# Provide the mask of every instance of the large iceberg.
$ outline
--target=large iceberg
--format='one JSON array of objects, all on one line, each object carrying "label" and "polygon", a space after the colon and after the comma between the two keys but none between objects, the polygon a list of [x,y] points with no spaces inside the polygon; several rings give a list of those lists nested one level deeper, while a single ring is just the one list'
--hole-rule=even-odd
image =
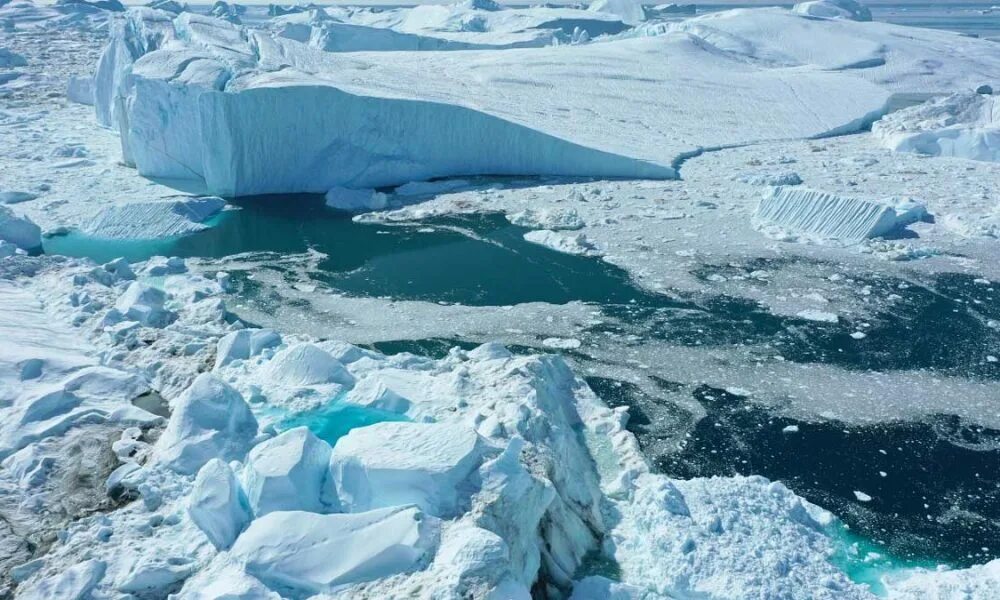
[{"label": "large iceberg", "polygon": [[[879,23],[810,19],[785,10],[732,11],[683,21],[662,34],[580,46],[527,49],[515,51],[329,53],[260,31],[243,29],[225,21],[186,13],[176,18],[146,9],[129,13],[102,57],[96,78],[96,105],[101,121],[119,128],[125,158],[146,176],[199,181],[210,193],[231,196],[284,192],[325,192],[333,187],[372,188],[437,177],[487,173],[649,178],[672,178],[681,160],[703,150],[769,140],[824,136],[861,129],[903,99],[977,84],[1000,69],[1000,60],[982,40]],[[932,73],[919,66],[929,59],[942,63]]]}]

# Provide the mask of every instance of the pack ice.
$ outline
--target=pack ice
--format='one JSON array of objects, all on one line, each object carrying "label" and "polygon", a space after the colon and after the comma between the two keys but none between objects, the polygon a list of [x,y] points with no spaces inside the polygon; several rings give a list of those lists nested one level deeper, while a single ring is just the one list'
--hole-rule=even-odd
[{"label": "pack ice", "polygon": [[[734,11],[687,20],[657,34],[583,45],[505,51],[328,53],[297,41],[204,16],[135,9],[117,23],[94,77],[98,120],[119,130],[125,159],[146,176],[200,181],[209,193],[232,196],[280,192],[324,192],[336,186],[364,189],[438,177],[477,174],[534,174],[671,179],[681,158],[708,148],[778,139],[815,137],[859,129],[885,112],[898,98],[970,86],[1000,69],[1000,59],[984,41],[941,32],[905,29],[886,24],[810,18],[780,9]],[[930,59],[943,63],[932,73],[917,66]]]}]

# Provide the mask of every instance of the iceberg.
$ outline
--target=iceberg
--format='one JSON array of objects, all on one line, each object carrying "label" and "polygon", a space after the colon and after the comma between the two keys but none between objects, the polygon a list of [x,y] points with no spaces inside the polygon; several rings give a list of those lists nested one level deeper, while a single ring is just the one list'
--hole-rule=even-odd
[{"label": "iceberg", "polygon": [[[211,193],[227,196],[293,192],[325,193],[334,188],[376,188],[441,177],[481,174],[661,178],[676,178],[678,161],[702,149],[774,139],[815,137],[859,129],[882,113],[899,86],[829,70],[829,64],[804,52],[799,65],[746,65],[688,32],[571,47],[539,48],[508,52],[329,53],[220,20],[186,13],[170,21],[161,11],[131,11],[103,55],[95,78],[98,119],[119,129],[125,160],[148,177],[196,180]],[[780,10],[794,41],[810,36],[817,23]],[[928,54],[921,47],[904,47],[892,69],[907,72],[909,62]],[[971,81],[981,69],[953,53],[952,63]],[[845,39],[864,38],[867,31],[837,31],[838,47],[852,47]],[[614,88],[621,101],[604,102],[605,90]],[[643,72],[643,78],[622,78],[617,73]],[[573,94],[551,94],[558,89],[573,89]]]},{"label": "iceberg", "polygon": [[887,115],[873,124],[872,131],[874,137],[885,147],[897,152],[910,152],[933,156],[944,156],[983,161],[1000,162],[1000,96],[968,92],[949,95]]},{"label": "iceberg", "polygon": [[885,236],[923,218],[926,213],[921,206],[909,202],[895,206],[865,199],[840,195],[798,186],[794,187],[780,186],[766,191],[757,207],[754,217],[758,224],[777,226],[784,229],[822,238],[850,242],[858,242],[866,239]]},{"label": "iceberg", "polygon": [[213,458],[199,470],[188,498],[188,513],[194,523],[201,529],[216,548],[222,551],[230,548],[239,535],[250,523],[253,517],[247,498],[230,466],[218,458]]},{"label": "iceberg", "polygon": [[225,201],[217,197],[207,197],[163,202],[139,202],[114,205],[102,210],[80,226],[80,232],[96,238],[115,239],[137,239],[146,240],[178,236],[203,230],[208,227],[204,222],[220,212],[225,206]]},{"label": "iceberg", "polygon": [[363,513],[322,515],[308,512],[274,512],[257,519],[237,540],[231,551],[236,560],[245,565],[245,571],[271,588],[298,596],[331,593],[348,584],[374,580],[420,568],[434,552],[438,543],[440,524],[438,520],[422,513],[414,507],[393,507]]},{"label": "iceberg", "polygon": [[8,242],[24,250],[33,250],[41,247],[41,230],[36,224],[26,217],[16,215],[10,208],[0,205],[0,241]]}]

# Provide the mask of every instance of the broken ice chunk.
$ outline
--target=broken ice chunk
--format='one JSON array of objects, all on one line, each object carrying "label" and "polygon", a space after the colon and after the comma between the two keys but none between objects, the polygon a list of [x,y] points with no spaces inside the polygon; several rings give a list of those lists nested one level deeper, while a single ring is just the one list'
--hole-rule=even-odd
[{"label": "broken ice chunk", "polygon": [[199,470],[188,498],[188,512],[192,520],[206,535],[212,544],[219,550],[229,549],[240,533],[250,524],[253,517],[246,497],[231,468],[220,459],[212,459]]},{"label": "broken ice chunk", "polygon": [[433,555],[439,540],[440,522],[414,507],[394,507],[357,514],[320,514],[296,511],[271,513],[256,520],[239,538],[232,549],[232,555],[245,565],[246,571],[270,587],[290,591],[296,596],[328,593],[343,585],[378,579],[420,568],[429,555]]},{"label": "broken ice chunk", "polygon": [[415,504],[427,513],[446,518],[454,515],[474,490],[475,484],[469,480],[483,458],[483,444],[476,432],[464,425],[399,422],[385,422],[353,430],[336,444],[331,460],[331,468],[339,497],[347,510],[357,512],[394,505]]},{"label": "broken ice chunk", "polygon": [[155,449],[158,460],[178,472],[185,474],[194,474],[206,463],[213,458],[225,460],[242,460],[258,432],[257,422],[240,393],[214,375],[202,373],[194,382],[176,401],[171,419],[157,443]]},{"label": "broken ice chunk", "polygon": [[755,220],[759,226],[773,226],[821,238],[850,242],[856,242],[889,234],[925,217],[927,213],[922,206],[912,201],[906,201],[892,206],[880,202],[848,196],[844,196],[809,188],[779,186],[766,191],[756,210]]},{"label": "broken ice chunk", "polygon": [[339,508],[329,475],[330,445],[318,438],[307,427],[298,427],[285,432],[254,447],[248,458],[244,473],[248,498],[255,514],[259,516],[276,511],[298,510],[321,513],[331,512]]}]

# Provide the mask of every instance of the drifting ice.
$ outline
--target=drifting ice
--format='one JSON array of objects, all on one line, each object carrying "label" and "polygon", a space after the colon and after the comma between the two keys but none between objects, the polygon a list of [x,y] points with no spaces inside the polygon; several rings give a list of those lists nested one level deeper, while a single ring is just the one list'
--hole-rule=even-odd
[{"label": "drifting ice", "polygon": [[802,187],[788,187],[778,186],[765,193],[756,210],[755,219],[762,225],[775,225],[785,229],[823,238],[851,242],[883,236],[917,221],[926,214],[921,206],[914,204],[904,204],[897,208],[876,202]]}]

